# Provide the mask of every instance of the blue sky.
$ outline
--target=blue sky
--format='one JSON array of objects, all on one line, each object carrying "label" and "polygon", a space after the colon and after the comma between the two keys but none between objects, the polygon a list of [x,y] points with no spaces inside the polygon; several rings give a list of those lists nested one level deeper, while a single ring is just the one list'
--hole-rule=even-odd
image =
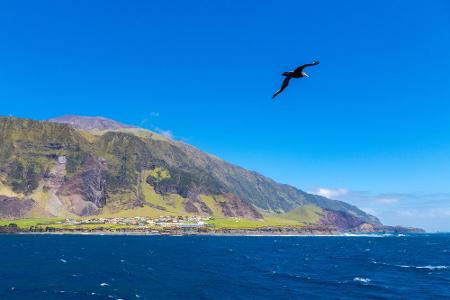
[{"label": "blue sky", "polygon": [[[450,4],[445,1],[404,1],[246,1],[1,1],[0,6],[0,114],[41,119],[67,114],[98,115],[164,132],[232,162],[303,189],[348,201],[376,214],[386,223],[422,226],[431,230],[450,230]],[[270,98],[282,81],[280,73],[314,59],[320,60],[322,64],[309,70],[310,78],[294,81],[274,102]]]}]

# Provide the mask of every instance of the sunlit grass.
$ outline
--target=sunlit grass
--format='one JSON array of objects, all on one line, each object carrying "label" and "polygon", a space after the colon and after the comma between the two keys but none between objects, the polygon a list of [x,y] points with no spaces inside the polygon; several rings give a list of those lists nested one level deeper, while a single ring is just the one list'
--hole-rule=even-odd
[{"label": "sunlit grass", "polygon": [[214,225],[216,229],[253,229],[269,227],[297,227],[304,226],[300,222],[292,220],[275,217],[265,217],[264,219],[258,220],[252,220],[240,218],[218,218],[208,221],[208,224]]},{"label": "sunlit grass", "polygon": [[28,228],[41,225],[45,225],[54,224],[59,221],[60,221],[64,220],[60,218],[26,218],[28,219],[7,220],[0,220],[0,226],[6,226],[10,224],[15,224],[20,228],[24,229],[28,229]]}]

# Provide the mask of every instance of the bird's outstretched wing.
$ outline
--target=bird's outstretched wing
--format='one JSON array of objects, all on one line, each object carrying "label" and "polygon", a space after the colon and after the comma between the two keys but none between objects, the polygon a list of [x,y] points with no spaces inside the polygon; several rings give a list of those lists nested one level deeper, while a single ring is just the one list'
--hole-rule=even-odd
[{"label": "bird's outstretched wing", "polygon": [[317,65],[321,62],[317,61],[314,61],[311,63],[302,65],[298,67],[294,70],[295,73],[299,73],[303,71],[304,68]]},{"label": "bird's outstretched wing", "polygon": [[273,99],[285,89],[288,85],[291,78],[292,77],[287,76],[283,81],[281,87],[273,94],[272,99]]}]

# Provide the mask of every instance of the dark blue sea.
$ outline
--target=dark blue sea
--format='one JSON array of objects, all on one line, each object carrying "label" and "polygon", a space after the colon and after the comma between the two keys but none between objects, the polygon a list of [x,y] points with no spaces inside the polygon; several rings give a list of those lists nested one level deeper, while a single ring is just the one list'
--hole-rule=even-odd
[{"label": "dark blue sea", "polygon": [[425,234],[400,236],[316,237],[159,236],[59,235],[0,235],[0,299],[244,299],[411,299],[450,298],[450,234]]}]

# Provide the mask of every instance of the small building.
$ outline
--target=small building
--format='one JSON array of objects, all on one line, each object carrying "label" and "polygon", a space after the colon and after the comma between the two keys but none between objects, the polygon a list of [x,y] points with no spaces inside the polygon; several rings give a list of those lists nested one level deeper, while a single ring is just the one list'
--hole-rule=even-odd
[{"label": "small building", "polygon": [[65,164],[67,163],[67,159],[66,156],[58,156],[58,163],[61,164]]}]

